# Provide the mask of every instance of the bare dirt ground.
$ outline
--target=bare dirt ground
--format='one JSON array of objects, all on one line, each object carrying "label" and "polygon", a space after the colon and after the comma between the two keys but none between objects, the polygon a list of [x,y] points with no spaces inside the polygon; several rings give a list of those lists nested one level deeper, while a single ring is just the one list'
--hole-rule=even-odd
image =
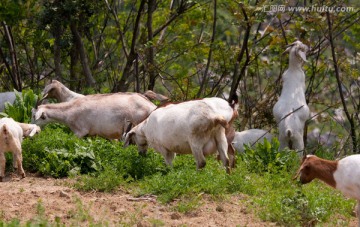
[{"label": "bare dirt ground", "polygon": [[[53,223],[57,222],[69,226],[87,226],[91,225],[110,226],[136,226],[140,227],[161,226],[252,226],[275,226],[276,224],[262,221],[247,207],[248,199],[245,195],[237,195],[221,201],[215,201],[204,194],[199,203],[199,207],[187,213],[179,213],[174,209],[180,201],[174,201],[173,203],[165,205],[160,203],[152,196],[137,198],[126,192],[119,190],[115,193],[108,193],[92,192],[88,193],[80,192],[68,186],[69,179],[57,179],[28,176],[21,180],[13,176],[8,176],[4,182],[0,182],[0,220],[7,222],[17,218],[23,225],[28,221],[35,223],[41,223],[41,219]],[[349,226],[356,226],[357,221],[355,217],[351,222]]]},{"label": "bare dirt ground", "polygon": [[66,186],[67,179],[59,179],[45,178],[30,176],[20,180],[14,176],[5,178],[4,182],[0,183],[0,220],[8,222],[15,218],[19,220],[24,224],[30,220],[34,222],[44,220],[51,222],[59,222],[68,226],[87,226],[91,224],[96,224],[112,226],[118,226],[122,225],[129,226],[270,226],[276,224],[263,222],[246,208],[246,197],[242,195],[234,196],[224,201],[215,201],[204,196],[200,202],[200,206],[194,210],[188,213],[180,213],[175,211],[174,207],[178,201],[165,205],[158,202],[155,197],[149,196],[150,197],[135,198],[129,194],[120,190],[115,193],[101,193],[97,192],[87,193],[80,192]]}]

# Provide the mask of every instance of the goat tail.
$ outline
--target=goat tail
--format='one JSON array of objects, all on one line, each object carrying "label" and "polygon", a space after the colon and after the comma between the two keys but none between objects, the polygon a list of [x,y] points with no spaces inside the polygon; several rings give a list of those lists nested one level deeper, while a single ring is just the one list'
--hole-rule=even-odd
[{"label": "goat tail", "polygon": [[293,145],[292,134],[292,130],[291,129],[287,129],[286,131],[286,135],[288,138],[288,147],[291,149],[293,149]]},{"label": "goat tail", "polygon": [[7,125],[5,124],[4,124],[1,129],[1,131],[4,135],[8,135],[9,134],[9,130]]},{"label": "goat tail", "polygon": [[289,139],[290,138],[292,137],[292,133],[291,129],[287,129],[286,131],[286,135]]},{"label": "goat tail", "polygon": [[235,93],[230,96],[228,101],[230,106],[234,109],[235,107],[238,103],[238,97],[236,93]]},{"label": "goat tail", "polygon": [[214,121],[215,123],[215,125],[218,125],[219,124],[226,129],[229,127],[228,122],[221,116],[217,116],[219,117],[216,117]]}]

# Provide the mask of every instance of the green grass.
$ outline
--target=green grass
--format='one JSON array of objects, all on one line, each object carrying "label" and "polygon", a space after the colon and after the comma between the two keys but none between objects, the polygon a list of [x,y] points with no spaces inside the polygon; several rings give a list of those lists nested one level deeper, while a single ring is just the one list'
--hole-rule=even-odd
[{"label": "green grass", "polygon": [[[345,226],[352,216],[355,201],[346,198],[340,193],[321,182],[315,181],[306,185],[301,185],[292,179],[300,163],[298,156],[294,152],[288,151],[277,152],[278,143],[276,140],[262,144],[253,149],[247,148],[247,155],[237,156],[237,167],[233,169],[231,175],[227,174],[222,164],[213,157],[207,157],[207,165],[203,170],[197,171],[193,155],[180,155],[175,157],[172,167],[167,167],[161,155],[151,150],[144,156],[139,155],[135,146],[130,146],[124,149],[121,142],[109,141],[98,137],[92,138],[78,139],[65,127],[57,125],[49,125],[38,135],[31,139],[26,139],[23,144],[24,156],[24,168],[28,171],[37,172],[55,177],[73,177],[76,181],[71,185],[79,191],[94,191],[112,192],[122,188],[137,196],[152,194],[157,196],[158,200],[163,203],[168,203],[178,199],[174,209],[179,212],[188,212],[194,210],[202,204],[202,196],[206,194],[220,201],[233,195],[246,194],[248,199],[246,203],[249,210],[253,210],[262,220],[275,222],[282,226],[325,225],[329,223],[338,224],[339,219]],[[90,224],[92,220],[85,210],[79,208],[77,212],[71,215],[79,219],[86,219]],[[49,224],[47,220],[42,219],[39,205],[39,217],[34,225]],[[2,223],[0,218],[0,226],[18,226],[19,221],[15,220],[8,223]],[[161,225],[161,219],[152,221]],[[321,157],[329,154],[318,152]]]}]

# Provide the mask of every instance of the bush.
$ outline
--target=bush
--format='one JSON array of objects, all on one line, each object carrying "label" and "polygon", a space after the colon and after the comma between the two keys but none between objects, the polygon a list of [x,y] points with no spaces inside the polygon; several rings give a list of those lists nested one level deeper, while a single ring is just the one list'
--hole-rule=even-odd
[{"label": "bush", "polygon": [[74,134],[64,131],[62,127],[56,127],[49,125],[44,128],[41,133],[33,138],[24,139],[22,146],[23,150],[23,165],[26,170],[33,172],[38,172],[44,175],[56,177],[65,177],[71,174],[86,173],[93,172],[99,170],[100,166],[99,162],[96,160],[94,152],[90,149],[88,147],[85,140],[78,139]]},{"label": "bush", "polygon": [[240,155],[240,159],[244,162],[249,171],[258,173],[267,172],[273,172],[275,173],[281,170],[290,170],[299,163],[299,159],[297,153],[286,149],[282,151],[279,151],[279,143],[276,137],[272,139],[271,143],[265,138],[263,143],[258,143],[254,148],[248,147],[250,146],[245,145],[245,152]]},{"label": "bush", "polygon": [[3,116],[10,117],[14,119],[15,121],[20,122],[27,123],[31,122],[31,118],[32,114],[31,111],[34,106],[35,106],[38,99],[38,97],[33,91],[29,89],[30,90],[23,90],[22,93],[15,91],[16,95],[16,98],[13,104],[8,103],[5,103],[5,107]]}]

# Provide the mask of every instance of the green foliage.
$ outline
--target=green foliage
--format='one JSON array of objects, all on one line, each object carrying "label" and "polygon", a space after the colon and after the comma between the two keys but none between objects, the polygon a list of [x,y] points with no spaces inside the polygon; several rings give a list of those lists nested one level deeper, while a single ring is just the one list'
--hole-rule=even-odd
[{"label": "green foliage", "polygon": [[245,152],[240,155],[240,157],[250,171],[258,173],[267,172],[273,172],[275,173],[281,170],[287,170],[291,169],[298,160],[298,156],[297,156],[296,152],[287,150],[279,151],[279,142],[276,137],[272,139],[271,143],[265,138],[263,143],[257,143],[255,148],[252,148],[246,145],[245,146]]},{"label": "green foliage", "polygon": [[250,197],[246,202],[249,209],[254,209],[262,220],[274,222],[286,226],[304,225],[318,223],[325,223],[329,220],[338,221],[332,214],[337,213],[344,224],[351,215],[354,204],[354,200],[345,200],[341,194],[320,182],[313,182],[303,187],[291,179],[300,165],[296,152],[277,152],[278,143],[275,139],[270,143],[266,141],[252,149],[247,148],[245,152],[253,152],[239,157],[237,161],[237,167],[232,170],[231,175],[227,174],[221,163],[211,156],[206,158],[207,164],[204,169],[197,171],[193,155],[178,155],[174,160],[173,167],[165,167],[163,156],[150,150],[146,156],[139,155],[135,146],[129,146],[125,150],[120,142],[110,141],[98,137],[92,138],[78,139],[66,127],[55,124],[48,124],[40,134],[30,139],[25,139],[23,145],[24,167],[26,171],[35,171],[57,177],[74,176],[73,186],[79,190],[112,192],[121,187],[138,196],[151,194],[156,195],[160,202],[167,203],[180,198],[175,209],[180,212],[188,212],[200,206],[204,193],[220,200],[233,194],[245,194]]},{"label": "green foliage", "polygon": [[24,90],[20,93],[16,91],[15,90],[16,96],[16,98],[13,104],[7,103],[9,102],[5,103],[4,117],[5,116],[10,117],[14,119],[15,121],[20,122],[28,123],[31,122],[31,111],[32,109],[35,105],[37,101],[38,97],[31,89],[27,90]]},{"label": "green foliage", "polygon": [[33,172],[38,172],[44,175],[56,177],[65,177],[71,175],[69,174],[87,173],[99,170],[100,165],[95,158],[94,152],[88,148],[85,141],[77,138],[71,133],[64,132],[63,128],[53,128],[49,125],[44,128],[41,133],[34,138],[29,138],[24,140],[22,145],[23,151],[23,167]]}]

